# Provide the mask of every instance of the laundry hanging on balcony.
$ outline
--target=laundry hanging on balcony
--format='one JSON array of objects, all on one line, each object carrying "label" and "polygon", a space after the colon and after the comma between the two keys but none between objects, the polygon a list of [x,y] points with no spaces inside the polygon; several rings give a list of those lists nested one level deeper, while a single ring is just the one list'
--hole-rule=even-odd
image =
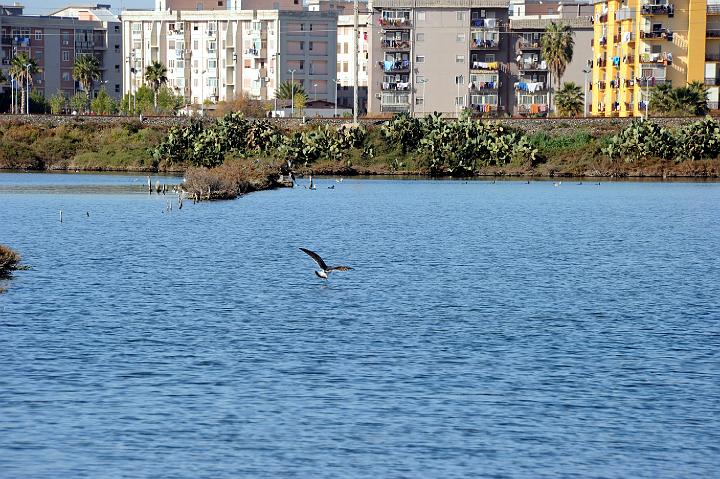
[{"label": "laundry hanging on balcony", "polygon": [[616,56],[612,58],[613,65],[615,66],[619,66],[620,62],[620,57],[618,56]]},{"label": "laundry hanging on balcony", "polygon": [[525,91],[532,93],[540,91],[544,88],[544,82],[516,82],[514,85],[516,90]]}]

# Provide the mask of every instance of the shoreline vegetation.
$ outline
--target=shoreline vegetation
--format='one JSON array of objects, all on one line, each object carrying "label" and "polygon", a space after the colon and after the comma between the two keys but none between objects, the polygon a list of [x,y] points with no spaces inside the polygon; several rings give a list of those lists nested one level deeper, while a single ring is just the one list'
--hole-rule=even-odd
[{"label": "shoreline vegetation", "polygon": [[[4,280],[9,279],[13,271],[20,269],[24,269],[19,264],[21,260],[21,255],[7,246],[0,244],[0,280]],[[0,294],[5,291],[4,287],[0,283]]]},{"label": "shoreline vegetation", "polygon": [[136,120],[99,124],[79,123],[0,122],[0,169],[47,171],[75,171],[182,172],[186,174],[186,192],[206,197],[209,187],[211,199],[232,197],[252,191],[289,185],[281,180],[292,172],[298,175],[402,175],[440,177],[494,176],[498,177],[691,178],[720,178],[720,123],[710,118],[681,120],[674,126],[662,126],[652,120],[627,122],[590,122],[570,119],[528,132],[516,127],[510,122],[476,120],[465,116],[456,121],[447,121],[436,115],[414,118],[404,115],[370,125],[288,125],[263,119],[248,119],[235,111],[217,119],[189,119],[179,125],[146,124]]}]

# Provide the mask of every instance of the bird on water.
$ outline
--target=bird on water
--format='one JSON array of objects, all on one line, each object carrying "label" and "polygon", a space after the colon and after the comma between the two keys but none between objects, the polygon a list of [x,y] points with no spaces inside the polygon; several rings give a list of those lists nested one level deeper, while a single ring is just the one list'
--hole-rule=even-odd
[{"label": "bird on water", "polygon": [[298,248],[312,258],[316,262],[320,268],[320,270],[314,272],[318,277],[324,279],[328,279],[329,272],[336,271],[346,271],[354,269],[348,266],[328,266],[320,256],[316,253],[310,250],[303,248]]}]

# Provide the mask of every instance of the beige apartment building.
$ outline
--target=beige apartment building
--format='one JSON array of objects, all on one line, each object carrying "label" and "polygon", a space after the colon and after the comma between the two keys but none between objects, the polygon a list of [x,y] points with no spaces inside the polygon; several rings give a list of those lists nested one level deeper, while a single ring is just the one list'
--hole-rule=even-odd
[{"label": "beige apartment building", "polygon": [[374,0],[371,6],[369,81],[369,110],[371,114],[403,112],[419,115],[435,112],[456,117],[465,107],[488,116],[503,115],[525,115],[542,116],[550,113],[550,93],[552,86],[547,64],[541,56],[540,39],[545,28],[551,21],[562,21],[574,29],[577,48],[562,80],[584,84],[584,74],[591,52],[583,46],[592,38],[591,5],[575,2],[571,4],[525,0],[511,3],[507,0],[441,0],[437,1],[401,0]]},{"label": "beige apartment building", "polygon": [[[354,15],[340,15],[338,19],[337,36],[337,69],[338,107],[353,108],[354,96],[354,73],[355,65],[353,51]],[[358,99],[359,113],[367,112],[368,92],[369,24],[371,16],[367,12],[363,12],[359,15],[358,30]]]},{"label": "beige apartment building", "polygon": [[47,97],[59,90],[71,97],[80,87],[73,78],[72,74],[75,58],[81,55],[92,55],[98,58],[101,66],[101,79],[94,85],[96,94],[99,87],[104,86],[109,94],[119,98],[122,91],[122,48],[120,20],[109,11],[110,5],[98,5],[67,7],[48,16],[24,15],[22,5],[0,6],[0,47],[2,58],[1,72],[8,79],[11,60],[18,53],[24,52],[37,61],[41,71],[34,76],[31,91],[37,91]]},{"label": "beige apartment building", "polygon": [[280,10],[240,10],[244,2],[231,2],[229,9],[218,5],[215,9],[175,10],[163,0],[159,0],[155,10],[130,10],[123,12],[123,25],[125,93],[131,93],[143,84],[142,73],[152,61],[158,61],[168,67],[168,86],[184,97],[188,103],[197,105],[232,100],[244,93],[255,99],[274,100],[277,85],[291,79],[303,85],[310,99],[333,101],[336,61],[337,12],[310,12],[297,7],[294,0],[284,0]]}]

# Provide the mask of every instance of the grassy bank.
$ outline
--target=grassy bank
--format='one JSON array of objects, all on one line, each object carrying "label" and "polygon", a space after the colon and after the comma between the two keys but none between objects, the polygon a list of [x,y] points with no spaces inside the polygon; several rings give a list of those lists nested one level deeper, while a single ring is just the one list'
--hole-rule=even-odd
[{"label": "grassy bank", "polygon": [[[507,126],[489,127],[473,124],[464,128],[446,128],[439,122],[397,124],[397,133],[379,125],[363,128],[362,134],[354,136],[346,129],[339,133],[335,127],[303,126],[286,129],[276,123],[248,122],[235,118],[234,122],[212,123],[207,127],[167,128],[130,121],[114,124],[76,124],[50,125],[6,122],[0,124],[0,169],[150,171],[187,171],[191,190],[206,193],[208,186],[214,195],[234,194],[272,187],[283,166],[290,162],[294,172],[335,175],[391,175],[518,176],[663,177],[701,177],[720,178],[720,162],[716,151],[707,151],[694,158],[657,154],[651,147],[636,155],[632,149],[615,154],[610,146],[628,127],[610,122],[595,125],[571,120],[529,133]],[[217,170],[192,169],[193,165],[215,166],[229,160],[224,168]],[[695,135],[677,141],[673,151],[684,151],[682,141],[697,142]],[[167,146],[168,138],[174,134],[175,142]]]}]

